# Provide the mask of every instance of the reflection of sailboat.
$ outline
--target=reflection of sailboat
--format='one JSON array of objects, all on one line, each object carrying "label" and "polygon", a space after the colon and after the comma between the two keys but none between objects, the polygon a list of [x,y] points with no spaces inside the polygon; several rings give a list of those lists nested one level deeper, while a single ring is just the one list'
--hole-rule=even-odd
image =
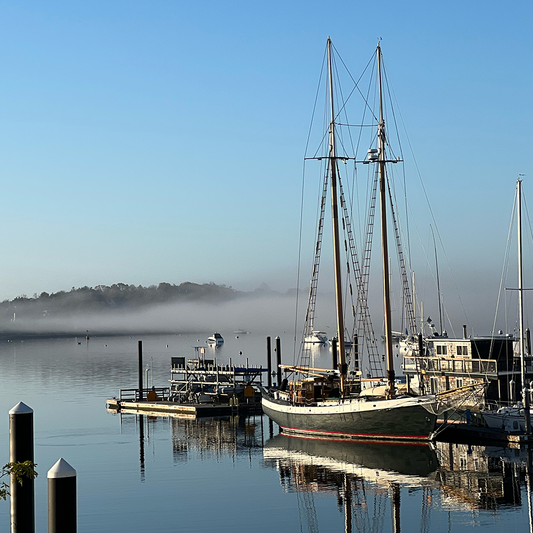
[{"label": "reflection of sailboat", "polygon": [[[318,232],[322,234],[324,220],[323,216],[329,187],[331,200],[338,350],[338,368],[329,370],[309,368],[309,351],[306,360],[301,366],[284,367],[285,371],[305,376],[302,380],[294,379],[289,386],[287,382],[278,390],[263,391],[262,403],[264,412],[286,432],[350,438],[380,438],[418,440],[428,440],[436,421],[434,396],[411,397],[398,395],[396,390],[393,355],[389,269],[389,255],[387,241],[387,187],[386,164],[394,161],[387,160],[381,65],[381,49],[378,44],[376,55],[378,68],[379,114],[376,139],[378,147],[369,150],[365,163],[376,165],[375,184],[379,182],[381,226],[384,306],[387,372],[388,387],[385,396],[372,398],[360,397],[361,381],[356,375],[349,376],[346,354],[344,327],[344,308],[341,275],[341,261],[340,217],[344,226],[352,226],[347,212],[340,215],[346,205],[339,173],[339,160],[345,161],[351,157],[338,156],[336,146],[336,130],[339,126],[333,95],[332,42],[328,39],[327,46],[330,122],[327,136],[329,143],[327,154],[322,159],[328,160],[321,201],[321,215]],[[313,324],[314,308],[318,278],[318,259],[321,246],[320,240],[315,248],[315,261],[305,328]],[[362,286],[360,277],[356,285],[360,301],[366,302],[366,288]],[[352,263],[356,263],[354,245],[349,244],[352,251]],[[310,336],[306,328],[304,339]]]},{"label": "reflection of sailboat", "polygon": [[419,486],[426,484],[434,484],[435,480],[434,474],[438,467],[437,456],[431,447],[425,444],[413,445],[385,442],[354,441],[322,439],[308,439],[288,436],[280,434],[265,442],[264,455],[265,459],[280,460],[286,460],[290,462],[318,466],[334,471],[344,472],[360,476],[378,482],[397,482],[401,484]]},{"label": "reflection of sailboat", "polygon": [[[413,445],[386,443],[306,439],[279,435],[265,442],[264,454],[265,462],[279,470],[281,484],[286,492],[296,492],[303,501],[301,517],[308,521],[310,531],[318,531],[318,522],[313,500],[313,493],[330,494],[335,495],[344,515],[344,532],[369,530],[370,522],[382,522],[385,509],[384,501],[389,497],[392,506],[393,532],[400,532],[400,495],[402,486],[412,489],[421,488],[426,492],[436,485],[437,457],[430,446],[425,444]],[[422,496],[424,513],[424,502],[432,499],[424,492]],[[376,513],[373,517],[367,516],[371,509]],[[373,496],[375,505],[369,504]]]}]

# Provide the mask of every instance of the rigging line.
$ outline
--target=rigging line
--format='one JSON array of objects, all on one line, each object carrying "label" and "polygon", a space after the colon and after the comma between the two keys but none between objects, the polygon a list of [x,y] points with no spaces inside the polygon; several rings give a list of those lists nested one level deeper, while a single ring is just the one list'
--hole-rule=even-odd
[{"label": "rigging line", "polygon": [[[527,204],[526,198],[524,194],[522,194],[522,201],[526,214],[526,218],[528,223],[529,233],[532,240],[533,242],[533,233],[530,216]],[[524,316],[529,317],[529,313],[530,312],[525,311]],[[529,325],[529,318],[527,320]]]},{"label": "rigging line", "polygon": [[303,222],[305,182],[305,172],[306,162],[304,158],[304,162],[302,172],[301,199],[300,216],[298,250],[297,269],[296,292],[296,305],[295,314],[294,333],[293,356],[293,360],[296,361],[297,332],[297,326],[298,320],[300,283],[301,265],[302,242],[303,228]]},{"label": "rigging line", "polygon": [[[342,89],[342,86],[339,82],[338,87],[338,91],[341,97],[339,101],[344,103],[343,104],[337,116],[339,117],[343,114],[345,118],[347,123],[349,123],[347,110],[346,109],[346,104],[348,100],[345,100]],[[345,153],[352,153],[356,154],[353,149],[354,147],[350,126],[347,130],[350,143],[352,149],[351,152],[345,149]],[[335,63],[335,70],[338,81],[340,78],[336,62]],[[340,141],[344,149],[344,143],[342,137],[342,129],[340,129]]]},{"label": "rigging line", "polygon": [[[419,243],[426,261],[426,275],[428,271],[429,272],[433,281],[436,287],[436,278],[432,264],[430,264],[429,254],[425,244],[424,244],[418,227],[415,223],[416,235],[417,233]],[[455,337],[455,332],[453,324],[451,320],[447,311],[446,307],[444,307],[445,316],[447,317],[451,332],[453,337]]]},{"label": "rigging line", "polygon": [[295,323],[294,326],[293,351],[293,360],[297,362],[297,346],[301,347],[301,343],[297,343],[297,329],[299,305],[299,300],[301,268],[302,243],[303,235],[303,222],[304,204],[305,182],[305,169],[306,165],[305,158],[308,152],[312,129],[316,112],[317,105],[320,92],[321,81],[323,78],[327,55],[327,45],[324,50],[323,59],[317,85],[314,101],[312,114],[307,136],[304,152],[304,163],[302,173],[301,202],[299,231],[298,254],[297,272],[296,295]]},{"label": "rigging line", "polygon": [[395,109],[391,102],[398,100],[392,96],[391,91],[391,86],[388,80],[387,72],[385,68],[384,61],[382,61],[382,69],[384,74],[385,82],[386,89],[389,96],[390,106],[390,110],[392,114],[392,119],[395,127],[396,137],[398,145],[400,152],[400,158],[404,159],[403,158],[403,153],[402,146],[398,129],[398,123],[396,119]]},{"label": "rigging line", "polygon": [[344,67],[347,73],[354,83],[354,87],[348,97],[348,100],[356,89],[357,89],[364,101],[370,112],[374,118],[374,120],[378,121],[378,117],[374,113],[372,107],[369,106],[367,101],[363,95],[359,87],[359,83],[366,72],[370,64],[375,64],[376,50],[372,55],[360,76],[357,82],[347,67],[342,58],[335,47],[332,43],[334,49],[336,53]]},{"label": "rigging line", "polygon": [[512,212],[509,227],[506,247],[502,269],[502,271],[499,288],[495,315],[493,324],[492,333],[491,346],[490,344],[489,354],[491,354],[493,349],[495,331],[496,329],[496,324],[499,307],[503,290],[504,281],[506,277],[508,269],[508,263],[510,250],[511,238],[513,227],[513,222],[515,217],[515,213],[517,208],[517,191],[515,190]]},{"label": "rigging line", "polygon": [[404,302],[403,301],[402,312],[406,312],[410,335],[416,335],[416,314],[413,305],[413,301],[403,253],[395,208],[394,207],[393,196],[391,188],[390,177],[388,173],[386,173],[386,183],[388,191],[389,201],[389,207],[391,212],[395,238],[396,240],[396,248],[402,283],[402,294]]},{"label": "rigging line", "polygon": [[[460,304],[467,324],[468,322],[468,316],[459,291],[458,286],[453,273],[448,255],[444,246],[443,242],[430,201],[425,187],[422,178],[419,166],[414,153],[411,142],[405,127],[404,129],[413,160],[429,211],[432,220],[434,224],[438,239],[444,254],[450,275]],[[402,117],[402,123],[404,124]]]},{"label": "rigging line", "polygon": [[410,139],[400,108],[398,108],[398,113],[407,141],[416,170],[432,220],[435,226],[439,242],[443,251],[451,278],[466,321],[468,324],[468,319],[465,307],[462,300],[450,263],[448,256],[444,247],[442,239],[435,217],[421,174],[420,170]]},{"label": "rigging line", "polygon": [[324,52],[322,64],[316,91],[312,114],[307,137],[304,153],[304,158],[306,154],[307,156],[307,151],[309,146],[310,138],[316,110],[316,108],[320,91],[321,81],[323,79],[323,75],[326,61],[327,53],[327,45]]},{"label": "rigging line", "polygon": [[336,122],[337,125],[352,128],[363,128],[367,127],[371,128],[375,128],[375,124],[353,124],[338,122]]},{"label": "rigging line", "polygon": [[[350,129],[349,134],[351,147],[351,151],[355,156],[358,152],[361,145],[363,131],[366,115],[369,108],[368,103],[368,96],[372,87],[373,72],[375,67],[375,60],[372,65],[372,71],[369,77],[369,81],[367,89],[367,95],[362,97],[366,104],[363,108],[363,113],[361,119],[362,124],[359,128],[359,132],[355,144]],[[353,217],[355,202],[355,195],[358,187],[357,172],[357,166],[354,161],[352,180],[353,178],[353,186],[350,193],[347,197],[349,200],[349,214]],[[365,207],[364,213],[358,208],[358,217],[359,221],[358,228],[362,233],[365,229],[361,220],[361,215],[365,221],[368,215],[370,192],[369,182],[367,179],[367,189],[365,197],[368,200],[363,204]],[[368,126],[372,127],[373,137],[371,144],[373,144],[377,136],[377,131],[374,124]],[[360,235],[361,241],[364,241],[364,232]],[[348,125],[349,125],[346,110],[344,111]],[[359,83],[364,73],[364,71],[357,83]],[[367,64],[365,71],[369,68]],[[348,181],[346,186],[349,186]]]},{"label": "rigging line", "polygon": [[[370,165],[368,165],[366,182],[365,209],[364,213],[362,214],[363,220],[359,216],[359,227],[361,232],[365,232],[366,227],[362,220],[367,221],[371,207],[371,198],[373,187],[372,185],[374,181],[375,177]],[[368,101],[372,88],[372,81],[375,77],[376,61],[374,61],[372,67],[372,71],[370,74],[367,90],[366,102]],[[377,127],[371,135],[369,146],[375,145],[377,137]],[[362,139],[363,129],[360,128],[357,144],[357,149],[359,148]],[[362,121],[364,122],[366,115],[367,109],[366,105],[363,109]],[[364,233],[362,233],[361,238],[362,242],[364,239]]]},{"label": "rigging line", "polygon": [[[391,103],[395,102],[399,109],[398,100],[391,85],[389,82],[387,72],[384,61],[382,63],[383,67],[382,69],[384,74],[385,84],[391,105],[391,109],[394,125],[401,159],[404,160],[403,148],[398,127],[398,122],[396,119],[395,107]],[[407,253],[410,265],[412,265],[411,258],[411,244],[409,228],[409,221],[407,205],[408,201],[406,179],[405,165],[402,165],[403,171],[404,196],[406,220],[407,242]]]}]

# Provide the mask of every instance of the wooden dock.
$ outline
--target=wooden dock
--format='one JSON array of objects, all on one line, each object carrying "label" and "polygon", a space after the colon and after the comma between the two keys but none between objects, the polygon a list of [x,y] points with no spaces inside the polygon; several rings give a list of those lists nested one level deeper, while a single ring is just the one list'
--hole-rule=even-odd
[{"label": "wooden dock", "polygon": [[187,415],[191,417],[214,416],[228,415],[238,412],[239,406],[204,404],[183,404],[166,401],[144,401],[120,400],[113,398],[105,401],[109,408],[125,412],[142,414],[147,413],[157,414],[162,413],[181,415]]},{"label": "wooden dock", "polygon": [[170,401],[160,400],[151,401],[129,400],[113,398],[105,400],[109,409],[116,410],[121,412],[158,415],[179,415],[193,418],[200,417],[223,416],[242,413],[250,414],[262,412],[261,404],[256,402],[231,404],[219,404],[207,403],[203,404],[179,403]]}]

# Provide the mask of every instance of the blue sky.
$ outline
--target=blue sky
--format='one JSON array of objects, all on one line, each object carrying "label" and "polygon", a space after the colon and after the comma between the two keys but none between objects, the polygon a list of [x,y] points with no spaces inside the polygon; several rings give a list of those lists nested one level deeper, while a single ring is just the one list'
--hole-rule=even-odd
[{"label": "blue sky", "polygon": [[387,68],[442,238],[449,275],[442,273],[443,283],[467,299],[496,294],[501,269],[516,176],[525,173],[525,195],[532,179],[533,5],[523,0],[507,6],[500,2],[355,2],[125,1],[0,3],[0,179],[2,184],[0,298],[120,282],[146,285],[187,281],[223,283],[247,291],[264,282],[281,291],[295,286],[302,159],[325,42],[329,34],[354,75],[363,69],[381,36]]}]

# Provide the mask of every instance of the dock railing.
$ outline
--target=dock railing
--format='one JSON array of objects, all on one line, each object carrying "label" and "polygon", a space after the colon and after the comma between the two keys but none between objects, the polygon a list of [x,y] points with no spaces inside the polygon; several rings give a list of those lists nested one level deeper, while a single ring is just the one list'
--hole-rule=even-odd
[{"label": "dock railing", "polygon": [[[143,398],[146,399],[148,395],[152,391],[156,393],[158,401],[159,400],[165,401],[169,399],[170,393],[170,387],[154,387],[152,388],[143,389]],[[120,389],[119,394],[119,399],[122,401],[138,401],[140,397],[139,396],[139,389]]]}]

